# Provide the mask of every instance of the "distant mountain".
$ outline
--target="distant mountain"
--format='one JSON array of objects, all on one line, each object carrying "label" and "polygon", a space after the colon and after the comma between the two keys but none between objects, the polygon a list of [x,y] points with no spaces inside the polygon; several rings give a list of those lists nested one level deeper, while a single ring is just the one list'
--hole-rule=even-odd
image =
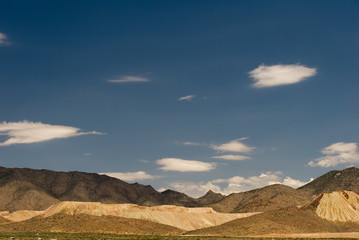
[{"label": "distant mountain", "polygon": [[171,190],[166,190],[162,192],[161,191],[162,198],[163,196],[162,203],[162,204],[173,205],[179,205],[175,203],[181,202],[180,203],[184,206],[189,207],[198,207],[205,206],[195,199],[188,196],[186,194]]},{"label": "distant mountain", "polygon": [[29,210],[42,210],[60,201],[78,201],[91,202],[114,203],[131,203],[149,206],[155,205],[170,204],[181,206],[202,206],[196,200],[184,194],[173,191],[161,193],[158,192],[150,186],[141,185],[137,183],[133,184],[129,184],[121,180],[104,175],[100,175],[95,173],[73,172],[59,172],[47,170],[37,170],[25,168],[8,168],[0,167],[0,210],[7,210],[12,211],[24,209]]},{"label": "distant mountain", "polygon": [[219,193],[216,193],[211,190],[209,190],[206,194],[196,200],[199,202],[199,203],[205,206],[216,203],[224,199],[225,197],[226,196]]},{"label": "distant mountain", "polygon": [[336,191],[341,191],[345,190],[352,191],[359,194],[359,169],[354,167],[350,167],[341,171],[335,170],[327,173],[319,177],[307,184],[299,188],[298,189],[300,194],[318,195],[322,193],[328,193]]},{"label": "distant mountain", "polygon": [[264,212],[274,210],[291,206],[301,206],[306,204],[310,202],[311,198],[306,195],[299,195],[297,191],[290,187],[283,185],[278,184],[274,184],[262,188],[240,193],[233,193],[216,203],[209,205],[211,207],[215,210],[219,212],[231,212],[235,213],[240,212]]},{"label": "distant mountain", "polygon": [[341,171],[335,170],[336,171],[331,171],[321,176],[307,184],[297,189],[282,185],[277,184],[264,187],[265,188],[255,189],[250,191],[238,193],[233,193],[225,197],[221,200],[212,204],[207,204],[215,210],[221,212],[265,212],[287,207],[292,206],[303,206],[309,203],[313,200],[313,197],[323,193],[328,193],[336,191],[342,191],[347,190],[359,193],[359,168],[351,167]]},{"label": "distant mountain", "polygon": [[338,171],[332,171],[327,173],[298,189],[294,189],[290,187],[277,184],[245,192],[231,194],[227,196],[210,191],[200,198],[192,198],[183,193],[169,190],[159,193],[150,186],[136,183],[130,184],[118,179],[96,173],[72,172],[60,172],[48,170],[39,170],[24,168],[8,168],[0,167],[0,210],[14,211],[19,210],[42,210],[61,201],[72,201],[114,203],[132,203],[145,206],[164,205],[173,205],[189,207],[195,207],[208,206],[219,212],[233,213],[256,212],[264,212],[292,206],[302,206],[307,204],[312,200],[314,195],[318,195],[322,193],[345,190],[349,190],[359,193],[359,169],[353,167]]}]

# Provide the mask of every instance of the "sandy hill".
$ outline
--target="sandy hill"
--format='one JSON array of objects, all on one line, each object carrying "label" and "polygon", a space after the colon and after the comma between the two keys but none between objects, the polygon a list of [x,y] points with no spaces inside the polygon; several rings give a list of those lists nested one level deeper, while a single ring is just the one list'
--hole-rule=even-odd
[{"label": "sandy hill", "polygon": [[218,202],[214,204],[208,205],[218,212],[264,212],[268,211],[282,208],[290,206],[301,206],[310,203],[311,198],[306,195],[301,195],[294,189],[290,187],[278,184],[276,184],[246,192],[236,193],[231,194]]},{"label": "sandy hill", "polygon": [[188,231],[205,227],[215,226],[239,218],[253,215],[253,213],[243,213],[233,214],[219,213],[210,208],[188,208],[171,205],[166,205],[149,207],[145,206],[140,206],[132,204],[104,204],[97,202],[63,202],[56,204],[43,211],[18,211],[2,215],[2,217],[12,221],[18,222],[33,218],[33,217],[48,218],[58,214],[75,215],[83,214],[87,215],[100,217],[105,216],[111,216],[128,218],[146,220],[171,226]]},{"label": "sandy hill", "polygon": [[322,193],[328,193],[336,191],[340,191],[347,190],[355,192],[359,194],[359,169],[354,167],[350,167],[341,171],[335,170],[327,173],[319,177],[307,184],[299,188],[298,189],[299,194],[303,194],[318,195]]},{"label": "sandy hill", "polygon": [[170,194],[166,193],[159,193],[150,186],[141,185],[137,183],[133,184],[129,184],[121,180],[104,175],[100,175],[95,173],[73,172],[59,172],[47,170],[41,170],[0,167],[0,210],[8,210],[12,211],[21,210],[42,210],[60,201],[80,201],[91,202],[114,203],[131,203],[152,206],[150,205],[172,204],[180,206],[201,206],[196,200],[185,195],[172,191]]},{"label": "sandy hill", "polygon": [[80,214],[76,215],[56,214],[47,218],[37,217],[24,221],[1,225],[2,231],[32,232],[68,232],[77,233],[82,232],[105,233],[128,234],[174,235],[182,234],[184,231],[171,226],[161,224],[149,221],[110,216],[101,216],[103,217]]},{"label": "sandy hill", "polygon": [[351,191],[338,191],[330,193],[325,193],[320,195],[309,205],[305,208],[313,208],[318,216],[324,219],[331,221],[347,222],[350,221],[359,221],[359,195]]},{"label": "sandy hill", "polygon": [[318,217],[312,209],[302,209],[295,207],[290,207],[277,210],[271,211],[245,218],[234,220],[215,227],[205,228],[189,232],[190,235],[212,235],[237,236],[242,235],[246,236],[250,235],[277,234],[300,233],[340,232],[355,232],[359,231],[359,225],[354,223],[337,223],[328,221]]}]

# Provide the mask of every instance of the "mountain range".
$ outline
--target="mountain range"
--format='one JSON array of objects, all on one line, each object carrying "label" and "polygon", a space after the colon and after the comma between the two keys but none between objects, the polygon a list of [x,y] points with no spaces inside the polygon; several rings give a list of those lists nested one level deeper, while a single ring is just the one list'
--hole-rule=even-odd
[{"label": "mountain range", "polygon": [[39,170],[24,168],[10,168],[0,167],[0,209],[9,211],[24,210],[43,210],[61,201],[76,201],[110,203],[131,203],[145,206],[166,205],[172,205],[190,207],[199,207],[208,206],[219,212],[263,212],[285,207],[303,205],[312,200],[313,196],[334,191],[348,190],[359,193],[359,169],[354,167],[348,168],[341,171],[330,171],[307,184],[297,189],[278,184],[267,186],[262,188],[240,193],[233,193],[227,196],[210,191],[200,198],[193,198],[185,194],[171,190],[160,192],[156,191],[153,187],[136,183],[130,184],[119,179],[95,173],[76,172],[60,172],[48,170]]},{"label": "mountain range", "polygon": [[185,194],[171,190],[159,192],[149,186],[136,183],[130,184],[118,179],[94,173],[74,172],[59,172],[48,170],[42,170],[0,167],[0,231],[47,231],[83,232],[88,231],[131,234],[158,234],[231,235],[252,235],[325,232],[337,233],[342,232],[359,232],[359,176],[359,169],[353,167],[342,170],[330,171],[307,184],[297,189],[278,184],[271,185],[261,188],[239,193],[233,193],[227,196],[210,191],[200,198],[193,198]]}]

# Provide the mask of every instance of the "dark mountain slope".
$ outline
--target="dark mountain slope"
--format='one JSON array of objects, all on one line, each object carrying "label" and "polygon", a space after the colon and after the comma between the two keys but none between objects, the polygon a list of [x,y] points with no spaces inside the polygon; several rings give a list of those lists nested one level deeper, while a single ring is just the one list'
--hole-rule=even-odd
[{"label": "dark mountain slope", "polygon": [[290,206],[295,206],[308,204],[312,200],[307,196],[303,196],[298,194],[296,190],[290,187],[283,185],[277,184],[266,186],[266,187],[245,192],[237,193],[233,193],[226,197],[222,200],[214,204],[209,205],[215,210],[221,212],[264,212]]},{"label": "dark mountain slope", "polygon": [[183,193],[178,192],[171,190],[167,190],[163,192],[161,192],[162,198],[163,196],[162,204],[173,205],[177,205],[176,202],[182,202],[180,203],[188,207],[199,207],[204,206],[195,199],[190,197]]},{"label": "dark mountain slope", "polygon": [[201,197],[197,199],[198,202],[205,206],[216,203],[224,199],[225,197],[225,196],[219,193],[216,193],[210,190],[207,193]]},{"label": "dark mountain slope", "polygon": [[141,205],[150,205],[171,204],[183,206],[198,206],[201,204],[194,204],[195,200],[183,194],[162,194],[158,192],[150,186],[145,186],[137,183],[133,184],[129,184],[121,180],[104,175],[100,175],[95,173],[73,172],[59,172],[47,170],[41,170],[0,167],[0,209],[13,211],[22,209],[33,210],[39,210],[44,209],[59,201],[80,201],[110,203],[133,203]]},{"label": "dark mountain slope", "polygon": [[359,194],[359,169],[354,167],[350,167],[341,171],[335,170],[327,173],[319,177],[307,184],[299,188],[298,189],[298,193],[301,194],[318,195],[322,193],[329,193],[335,191],[349,190]]}]

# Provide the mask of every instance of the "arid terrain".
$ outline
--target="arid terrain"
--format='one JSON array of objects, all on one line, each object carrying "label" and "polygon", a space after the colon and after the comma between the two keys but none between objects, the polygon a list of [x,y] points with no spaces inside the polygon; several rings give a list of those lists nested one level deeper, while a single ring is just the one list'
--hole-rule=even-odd
[{"label": "arid terrain", "polygon": [[[357,238],[359,231],[359,196],[357,192],[359,169],[349,168],[342,171],[332,171],[298,189],[277,184],[246,192],[230,194],[226,196],[210,191],[201,198],[192,198],[182,193],[170,190],[160,193],[151,187],[138,184],[129,184],[120,180],[102,175],[76,172],[53,172],[48,170],[16,169],[0,168],[0,179],[1,206],[0,217],[0,231],[4,233],[19,232],[43,232],[94,233],[149,235],[222,236],[304,237],[312,238],[321,237],[342,237]],[[64,181],[63,186],[53,175]]]}]

